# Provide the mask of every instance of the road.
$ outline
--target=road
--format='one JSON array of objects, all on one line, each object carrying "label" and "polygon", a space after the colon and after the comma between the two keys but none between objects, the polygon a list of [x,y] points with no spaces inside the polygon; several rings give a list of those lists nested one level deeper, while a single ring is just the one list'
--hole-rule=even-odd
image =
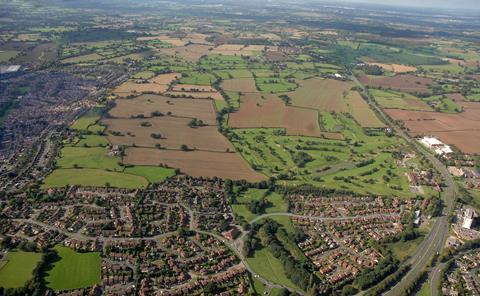
[{"label": "road", "polygon": [[449,230],[448,214],[453,211],[458,190],[457,186],[444,164],[428,151],[414,139],[409,136],[406,132],[396,125],[377,103],[372,99],[363,85],[352,74],[351,78],[358,87],[370,106],[395,132],[399,136],[412,146],[429,161],[432,165],[441,175],[445,183],[445,187],[441,197],[446,206],[443,216],[437,218],[430,232],[411,257],[403,264],[412,264],[410,271],[405,275],[401,281],[384,294],[390,296],[398,295],[420,275],[425,269],[431,258],[437,253],[441,252]]}]

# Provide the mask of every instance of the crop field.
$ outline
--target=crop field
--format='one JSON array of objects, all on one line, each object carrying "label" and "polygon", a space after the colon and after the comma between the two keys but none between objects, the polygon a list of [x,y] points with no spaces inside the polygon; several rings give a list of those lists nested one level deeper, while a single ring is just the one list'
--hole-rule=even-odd
[{"label": "crop field", "polygon": [[377,116],[360,95],[357,91],[350,91],[345,98],[345,100],[349,109],[349,112],[353,117],[362,127],[366,127],[379,128],[385,127],[385,125]]},{"label": "crop field", "polygon": [[[194,149],[223,152],[227,150],[233,150],[233,147],[225,137],[219,133],[216,126],[189,127],[188,125],[191,119],[168,116],[145,119],[104,119],[102,122],[106,124],[110,133],[107,137],[110,143],[114,145],[123,145],[145,147],[155,147],[158,142],[163,148],[174,149],[179,149],[182,144],[186,145],[190,148]],[[151,126],[142,126],[142,124],[147,123]],[[116,136],[117,131],[122,134]]]},{"label": "crop field", "polygon": [[251,56],[260,54],[263,49],[264,51],[264,46],[246,45],[228,44],[224,44],[217,47],[212,50],[212,53],[224,55],[229,56]]},{"label": "crop field", "polygon": [[191,62],[195,62],[199,60],[203,56],[209,53],[210,45],[193,44],[191,45],[183,46],[179,46],[172,48],[164,48],[158,49],[158,53],[161,55],[173,56],[177,56],[181,58]]},{"label": "crop field", "polygon": [[216,91],[215,89],[208,85],[185,84],[184,84],[177,84],[173,86],[171,90],[175,92],[207,92],[207,93]]},{"label": "crop field", "polygon": [[138,116],[151,117],[153,112],[157,111],[163,113],[161,114],[166,115],[170,112],[171,116],[186,118],[196,118],[203,121],[205,124],[212,125],[216,124],[215,111],[211,101],[207,100],[197,100],[177,98],[172,98],[150,94],[138,96],[133,99],[119,99],[115,100],[116,106],[109,111],[110,115],[115,118],[130,118]]},{"label": "crop field", "polygon": [[101,279],[100,260],[100,253],[78,253],[66,247],[65,247],[59,245],[54,248],[60,258],[59,261],[54,262],[51,270],[47,272],[45,279],[47,287],[51,288],[56,291],[77,289],[92,286],[99,283]]},{"label": "crop field", "polygon": [[189,92],[183,91],[170,91],[165,93],[166,96],[170,96],[176,98],[181,97],[179,98],[184,98],[205,99],[212,99],[216,101],[223,101],[224,99],[222,95],[218,92],[217,91],[207,92],[199,92],[193,91]]},{"label": "crop field", "polygon": [[257,92],[257,88],[254,79],[246,78],[234,78],[236,79],[231,79],[225,80],[222,82],[221,87],[226,91],[238,92],[247,93]]},{"label": "crop field", "polygon": [[329,79],[323,79],[313,78],[308,80],[299,81],[299,88],[292,92],[284,93],[290,97],[291,97],[293,106],[315,109],[322,111],[348,112],[348,109],[343,98],[346,93],[348,93],[353,86],[353,83]]},{"label": "crop field", "polygon": [[404,73],[413,72],[417,71],[417,68],[413,66],[404,65],[398,64],[394,64],[376,63],[367,63],[370,65],[375,65],[380,67],[386,71],[397,73]]},{"label": "crop field", "polygon": [[465,153],[480,153],[480,115],[478,112],[478,106],[480,103],[468,103],[464,106],[464,112],[455,114],[431,112],[408,111],[395,109],[386,111],[392,118],[403,121],[410,132],[414,135],[431,135],[436,136],[445,143],[454,145]]},{"label": "crop field", "polygon": [[375,99],[382,108],[399,109],[407,110],[428,111],[433,111],[433,109],[426,103],[420,99],[412,95],[406,93],[402,93],[394,91],[386,91],[373,89],[369,92]]},{"label": "crop field", "polygon": [[34,269],[35,269],[41,260],[42,257],[41,253],[28,252],[20,251],[11,251],[6,254],[0,265],[0,288],[18,288],[22,287],[32,278]]},{"label": "crop field", "polygon": [[130,80],[125,82],[114,89],[113,93],[120,97],[126,97],[130,95],[136,94],[147,93],[162,93],[167,91],[169,84],[180,77],[180,74],[176,73],[172,73],[168,74],[161,74],[148,80],[146,83],[134,81]]},{"label": "crop field", "polygon": [[288,134],[293,135],[320,136],[321,131],[318,122],[318,111],[287,106],[276,96],[267,94],[263,95],[258,93],[249,93],[240,97],[241,102],[239,110],[229,116],[229,126],[236,128],[246,128],[265,127],[269,128],[276,127],[281,127],[286,128]]},{"label": "crop field", "polygon": [[363,75],[359,77],[359,81],[365,85],[377,88],[381,88],[385,89],[389,88],[413,94],[418,93],[432,93],[431,87],[435,86],[436,84],[432,79],[428,78],[419,77],[414,75],[408,74],[402,74],[397,76],[389,77],[381,77],[369,76]]},{"label": "crop field", "polygon": [[188,151],[166,150],[147,148],[134,148],[128,148],[125,162],[129,164],[140,165],[158,165],[163,164],[171,167],[180,169],[181,172],[196,177],[213,177],[228,178],[234,180],[240,180],[244,179],[253,182],[265,180],[265,176],[253,170],[243,158],[237,153],[198,151]]}]

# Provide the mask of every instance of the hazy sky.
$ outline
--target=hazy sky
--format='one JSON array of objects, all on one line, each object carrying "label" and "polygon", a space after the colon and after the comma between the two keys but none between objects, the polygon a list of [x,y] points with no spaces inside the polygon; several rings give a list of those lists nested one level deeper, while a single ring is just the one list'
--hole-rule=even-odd
[{"label": "hazy sky", "polygon": [[370,3],[389,5],[415,6],[429,7],[446,8],[476,9],[480,9],[480,0],[382,0],[341,0],[347,2]]}]

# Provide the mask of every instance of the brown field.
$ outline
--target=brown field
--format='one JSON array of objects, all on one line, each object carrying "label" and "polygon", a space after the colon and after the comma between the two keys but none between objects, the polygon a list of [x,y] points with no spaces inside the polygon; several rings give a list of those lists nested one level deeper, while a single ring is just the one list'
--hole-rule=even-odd
[{"label": "brown field", "polygon": [[[159,117],[144,119],[103,119],[102,122],[108,126],[108,131],[122,132],[122,136],[115,136],[110,133],[107,137],[112,145],[122,145],[146,147],[154,147],[158,142],[163,147],[170,149],[180,149],[181,144],[184,144],[191,148],[203,150],[224,152],[228,149],[234,151],[232,144],[221,134],[218,131],[216,126],[208,126],[193,128],[187,127],[191,119],[168,116]],[[151,137],[152,133],[161,134],[162,139],[155,139]],[[148,127],[141,126],[141,122],[148,122],[152,125]]]},{"label": "brown field", "polygon": [[207,99],[220,100],[220,101],[224,100],[223,96],[218,92],[217,91],[211,92],[189,92],[175,91],[171,91],[164,94],[169,95],[175,97],[184,97],[198,99]]},{"label": "brown field", "polygon": [[197,44],[204,44],[208,45],[211,43],[205,40],[208,38],[208,35],[203,34],[199,33],[188,33],[183,40],[185,40],[185,41]]},{"label": "brown field", "polygon": [[202,85],[182,84],[177,84],[172,87],[172,91],[180,91],[193,92],[191,91],[200,92],[213,92],[217,91],[213,88],[214,87]]},{"label": "brown field", "polygon": [[245,46],[246,45],[236,44],[225,44],[217,46],[214,50],[223,51],[241,51]]},{"label": "brown field", "polygon": [[188,43],[188,40],[183,40],[176,38],[172,38],[166,35],[164,35],[160,34],[160,35],[151,36],[141,37],[137,38],[138,41],[142,41],[159,40],[170,44],[174,46],[183,46]]},{"label": "brown field", "polygon": [[396,73],[403,73],[414,72],[418,69],[416,67],[398,64],[394,64],[374,63],[367,63],[370,65],[374,65],[378,66],[387,71],[393,72]]},{"label": "brown field", "polygon": [[126,97],[130,95],[143,93],[150,92],[159,94],[164,92],[168,90],[168,85],[155,84],[151,83],[137,83],[133,81],[127,81],[115,88],[113,92],[116,95],[120,97]]},{"label": "brown field", "polygon": [[432,79],[428,78],[418,77],[414,75],[410,74],[402,74],[392,77],[379,77],[369,76],[363,75],[359,77],[359,81],[364,84],[372,87],[389,88],[405,92],[412,93],[432,93],[430,87],[436,84]]},{"label": "brown field", "polygon": [[179,78],[181,75],[177,73],[170,73],[166,74],[161,74],[150,79],[146,82],[142,82],[138,83],[135,81],[129,80],[120,85],[112,91],[114,94],[120,97],[128,97],[126,96],[137,94],[149,92],[160,94],[167,91],[170,83],[175,80]]},{"label": "brown field", "polygon": [[191,44],[193,45],[174,47],[176,48],[162,48],[157,50],[160,54],[164,54],[170,56],[178,56],[183,59],[194,62],[198,61],[201,57],[209,53],[211,46],[207,45],[195,44]]},{"label": "brown field", "polygon": [[395,109],[386,109],[386,111],[393,119],[403,121],[412,135],[431,135],[436,136],[445,143],[454,145],[466,153],[480,153],[480,111],[480,103],[474,103],[462,102],[461,104],[464,108],[464,112],[456,114],[440,113],[436,112],[410,111]]},{"label": "brown field", "polygon": [[173,81],[181,78],[181,74],[179,73],[169,73],[165,74],[161,74],[154,77],[148,80],[151,84],[152,83],[163,85],[168,85]]},{"label": "brown field", "polygon": [[221,87],[226,91],[230,91],[246,93],[250,93],[257,92],[256,84],[255,83],[254,79],[250,78],[235,78],[237,79],[232,79],[224,80],[222,83]]},{"label": "brown field", "polygon": [[299,88],[292,92],[284,93],[292,98],[292,105],[307,108],[315,109],[328,112],[333,111],[347,113],[349,110],[343,98],[344,94],[350,91],[350,89],[355,85],[351,82],[347,82],[330,79],[325,79],[314,78],[300,81],[299,82]]},{"label": "brown field", "polygon": [[287,106],[276,96],[268,94],[263,95],[259,93],[250,93],[241,97],[240,109],[236,112],[230,115],[229,120],[229,126],[236,128],[248,128],[265,127],[269,128],[276,127],[281,127],[286,128],[288,135],[320,136],[321,133],[318,121],[318,112],[313,110]]},{"label": "brown field", "polygon": [[116,106],[109,111],[109,113],[112,117],[121,118],[129,118],[141,114],[146,117],[150,117],[152,111],[158,111],[166,115],[169,111],[174,116],[180,117],[197,118],[209,125],[216,125],[216,120],[215,111],[211,100],[197,100],[177,98],[172,98],[156,95],[145,94],[131,99],[117,99],[115,102]]},{"label": "brown field", "polygon": [[134,165],[155,165],[164,164],[174,168],[179,168],[182,172],[195,177],[213,177],[226,178],[236,180],[244,179],[251,182],[266,180],[265,176],[253,170],[243,158],[237,153],[214,152],[200,151],[191,151],[187,152],[171,150],[163,150],[147,148],[127,148],[127,155],[124,159],[126,163]]},{"label": "brown field", "polygon": [[369,127],[378,128],[385,127],[385,125],[377,116],[357,91],[350,91],[348,95],[346,96],[345,100],[349,109],[349,112],[358,123],[363,127]]},{"label": "brown field", "polygon": [[277,62],[286,61],[289,59],[287,55],[279,51],[268,51],[266,54],[267,61],[268,60],[272,62]]},{"label": "brown field", "polygon": [[456,102],[465,102],[469,101],[461,94],[459,93],[455,93],[453,94],[447,94],[446,96],[450,99]]},{"label": "brown field", "polygon": [[[261,53],[265,48],[265,46],[263,45],[248,45],[228,44],[224,44],[218,46],[212,50],[212,53],[220,54],[225,55],[237,55],[250,56]],[[267,46],[267,50],[271,50],[274,51],[278,50],[278,47],[274,46]]]}]

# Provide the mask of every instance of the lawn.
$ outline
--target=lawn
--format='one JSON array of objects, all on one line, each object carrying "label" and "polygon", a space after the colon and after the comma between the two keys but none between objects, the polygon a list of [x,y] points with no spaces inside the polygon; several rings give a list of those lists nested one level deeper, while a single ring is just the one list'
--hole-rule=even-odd
[{"label": "lawn", "polygon": [[100,258],[100,253],[96,252],[86,253],[78,253],[69,248],[57,245],[54,248],[60,258],[60,260],[53,263],[53,268],[49,271],[48,271],[45,279],[48,287],[56,291],[66,290],[70,290],[89,287],[94,285],[100,283],[101,279]]},{"label": "lawn", "polygon": [[247,262],[250,267],[253,271],[257,273],[264,278],[275,283],[297,289],[299,289],[291,280],[287,278],[284,272],[283,266],[279,259],[275,258],[265,247],[263,249],[255,251],[253,257],[247,258]]},{"label": "lawn", "polygon": [[141,176],[147,179],[151,183],[155,183],[163,181],[175,175],[175,170],[170,168],[157,167],[153,166],[135,166],[133,167],[129,167],[125,168],[124,172],[132,175]]},{"label": "lawn", "polygon": [[46,177],[43,186],[44,188],[57,187],[63,187],[67,185],[94,186],[98,186],[100,187],[104,186],[108,183],[111,187],[124,188],[146,188],[148,182],[146,178],[138,176],[117,172],[113,172],[97,169],[58,169]]},{"label": "lawn", "polygon": [[256,295],[264,295],[265,290],[265,286],[262,282],[257,279],[252,277],[252,281],[253,287],[256,293]]},{"label": "lawn", "polygon": [[2,264],[0,268],[0,287],[7,288],[16,288],[23,287],[32,277],[32,273],[33,271],[41,260],[43,254],[39,253],[18,251],[10,251],[6,256],[5,260]]}]

